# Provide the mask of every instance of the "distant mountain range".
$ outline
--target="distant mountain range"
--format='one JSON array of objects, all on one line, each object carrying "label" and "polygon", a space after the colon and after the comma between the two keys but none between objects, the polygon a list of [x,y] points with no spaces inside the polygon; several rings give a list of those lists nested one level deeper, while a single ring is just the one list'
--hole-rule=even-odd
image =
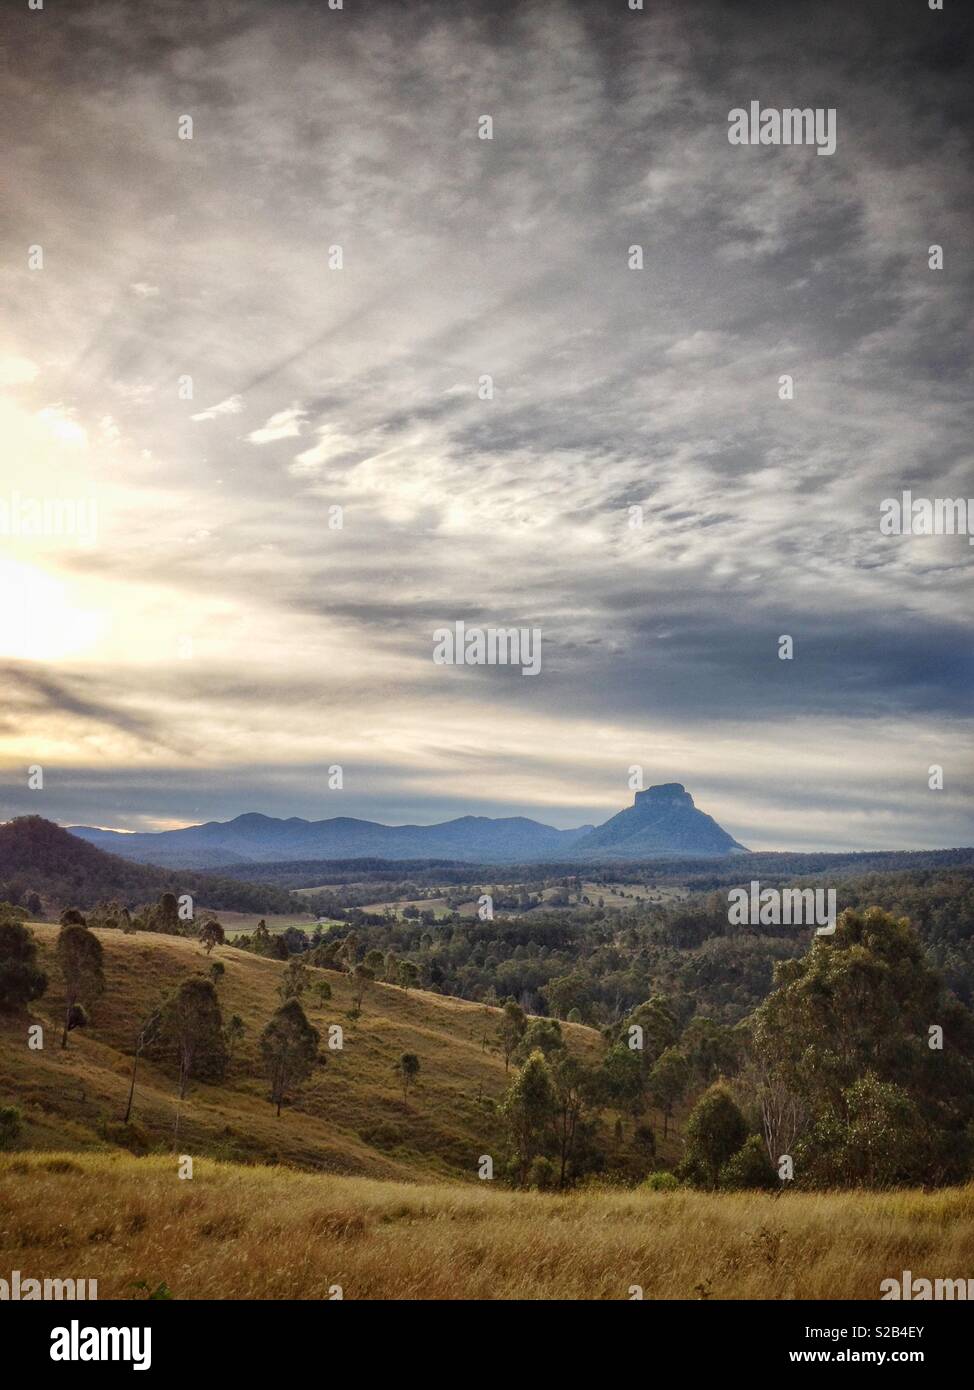
[{"label": "distant mountain range", "polygon": [[670,782],[636,793],[634,803],[600,826],[561,830],[525,817],[499,818],[466,816],[436,824],[390,826],[346,816],[313,821],[297,818],[279,819],[251,812],[227,822],[209,822],[168,831],[127,833],[86,826],[67,827],[72,834],[124,859],[168,867],[203,869],[247,863],[364,858],[402,860],[435,858],[477,863],[499,863],[646,858],[667,855],[718,857],[747,851],[695,804],[683,785]]}]

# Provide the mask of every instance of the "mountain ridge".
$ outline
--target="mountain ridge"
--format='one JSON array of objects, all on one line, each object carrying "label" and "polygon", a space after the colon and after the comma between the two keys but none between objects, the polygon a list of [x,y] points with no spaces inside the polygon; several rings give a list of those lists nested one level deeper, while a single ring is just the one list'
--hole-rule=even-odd
[{"label": "mountain ridge", "polygon": [[153,832],[123,832],[78,825],[65,827],[72,835],[123,858],[168,867],[214,868],[240,863],[367,857],[390,859],[452,858],[460,861],[510,863],[563,859],[652,857],[676,853],[712,858],[747,851],[711,817],[698,809],[682,783],[664,783],[636,792],[633,804],[597,827],[588,824],[564,831],[528,817],[495,817],[467,815],[428,825],[390,825],[354,817],[341,816],[312,821],[300,817],[278,818],[247,811],[227,822],[210,821],[173,830]]}]

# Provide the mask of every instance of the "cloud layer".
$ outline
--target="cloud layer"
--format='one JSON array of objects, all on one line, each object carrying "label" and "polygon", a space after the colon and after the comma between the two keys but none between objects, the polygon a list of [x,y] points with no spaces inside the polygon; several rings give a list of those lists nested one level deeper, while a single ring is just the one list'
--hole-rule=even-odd
[{"label": "cloud layer", "polygon": [[[203,2],[139,7],[101,3],[15,17],[3,106],[14,199],[4,235],[0,414],[12,496],[92,500],[96,535],[0,536],[8,616],[1,624],[4,775],[0,812],[139,828],[259,811],[421,821],[461,812],[549,814],[560,825],[604,818],[629,799],[627,769],[640,763],[648,781],[679,780],[740,839],[757,848],[934,846],[971,843],[970,602],[974,550],[964,537],[881,537],[878,504],[887,495],[971,496],[970,114],[964,67],[971,27],[959,16],[896,3],[804,7],[699,5],[348,6]],[[456,621],[543,629],[543,673],[432,664],[433,628]],[[727,112],[749,103],[837,109],[837,151],[728,144]],[[324,779],[333,762],[347,769],[340,805]],[[26,791],[26,765],[46,766],[44,793]],[[945,791],[927,787],[932,764],[944,766]],[[928,268],[930,244],[944,246],[944,270]],[[43,270],[28,270],[29,246],[43,247]],[[794,661],[777,658],[784,634],[794,638]]]}]

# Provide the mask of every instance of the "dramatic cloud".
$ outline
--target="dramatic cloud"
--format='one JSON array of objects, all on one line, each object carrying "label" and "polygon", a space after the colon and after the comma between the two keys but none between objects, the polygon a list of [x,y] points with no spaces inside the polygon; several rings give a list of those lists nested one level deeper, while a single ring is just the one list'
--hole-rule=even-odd
[{"label": "dramatic cloud", "polygon": [[[752,847],[915,847],[971,843],[970,600],[974,549],[964,536],[881,536],[882,498],[972,496],[969,21],[898,0],[806,6],[654,3],[411,6],[215,0],[136,7],[104,1],[12,16],[2,107],[11,187],[1,273],[0,420],[7,471],[0,552],[4,783],[0,811],[138,828],[258,811],[421,821],[461,812],[546,814],[560,826],[603,818],[628,800],[627,768],[641,763],[648,781],[675,780]],[[542,672],[432,664],[433,630],[457,621],[543,629]],[[729,144],[727,112],[750,104],[836,109],[837,148]],[[59,530],[26,525],[28,500],[74,504]],[[325,790],[328,764],[346,767],[341,803]],[[49,765],[43,794],[26,791],[26,766]],[[945,790],[928,789],[931,765],[944,767]],[[780,637],[793,638],[794,660],[779,661]]]}]

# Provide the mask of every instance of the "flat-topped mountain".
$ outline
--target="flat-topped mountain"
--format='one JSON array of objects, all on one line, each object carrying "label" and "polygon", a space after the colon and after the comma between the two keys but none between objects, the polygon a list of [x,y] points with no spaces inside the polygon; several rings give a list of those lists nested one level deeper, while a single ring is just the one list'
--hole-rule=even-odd
[{"label": "flat-topped mountain", "polygon": [[638,859],[673,854],[713,857],[746,852],[746,848],[720,827],[714,819],[696,807],[692,797],[681,783],[668,783],[654,786],[635,794],[634,804],[589,833],[575,845],[573,857]]},{"label": "flat-topped mountain", "polygon": [[226,822],[214,821],[161,832],[126,833],[86,826],[69,827],[74,835],[123,858],[165,866],[200,868],[246,863],[363,858],[398,860],[432,858],[485,863],[504,863],[611,858],[639,858],[669,854],[717,856],[740,852],[745,849],[709,816],[698,810],[683,785],[671,782],[637,793],[634,804],[597,828],[587,825],[565,831],[525,817],[497,818],[466,816],[432,825],[387,825],[346,816],[313,821],[295,817],[281,819],[248,812]]}]

